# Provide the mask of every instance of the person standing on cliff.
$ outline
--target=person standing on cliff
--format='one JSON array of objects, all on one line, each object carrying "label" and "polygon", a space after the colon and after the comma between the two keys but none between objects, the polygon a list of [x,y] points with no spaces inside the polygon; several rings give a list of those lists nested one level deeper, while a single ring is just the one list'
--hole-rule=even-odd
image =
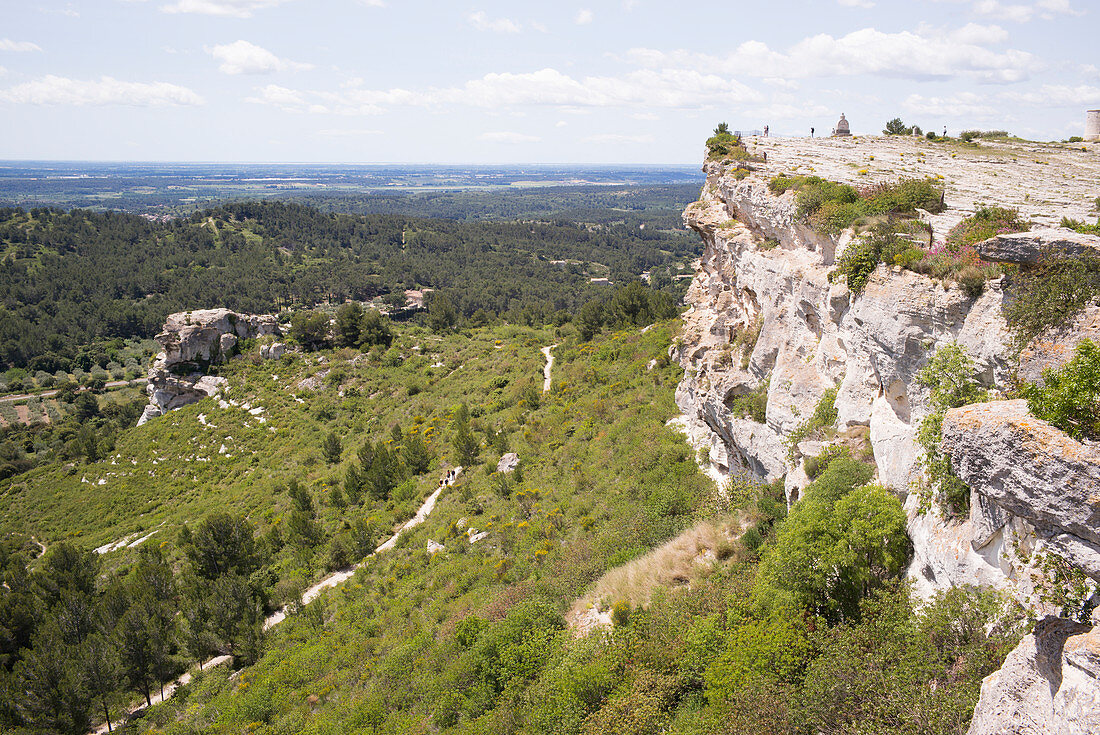
[{"label": "person standing on cliff", "polygon": [[810,128],[811,138],[815,137],[814,136],[814,131],[815,131],[814,127],[812,127]]},{"label": "person standing on cliff", "polygon": [[769,135],[769,126],[765,125],[763,129],[763,133],[764,137],[768,137]]}]

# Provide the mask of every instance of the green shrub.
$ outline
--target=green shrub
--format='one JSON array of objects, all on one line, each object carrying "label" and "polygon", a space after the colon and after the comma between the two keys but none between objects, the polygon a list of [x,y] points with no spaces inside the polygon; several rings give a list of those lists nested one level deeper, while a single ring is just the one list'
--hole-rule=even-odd
[{"label": "green shrub", "polygon": [[942,211],[943,188],[935,179],[902,179],[893,183],[883,183],[858,191],[851,186],[830,181],[814,176],[790,176],[780,175],[769,181],[769,190],[778,196],[789,190],[797,191],[796,216],[809,223],[818,232],[835,235],[866,217],[881,215],[912,215],[918,207],[934,212]]},{"label": "green shrub", "polygon": [[909,557],[909,541],[906,532],[906,516],[897,497],[886,488],[865,485],[873,475],[873,467],[847,458],[837,458],[831,462],[822,475],[810,485],[778,530],[774,544],[768,547],[763,556],[754,594],[755,603],[763,610],[778,610],[790,605],[834,620],[858,617],[859,601],[871,591],[903,572]]},{"label": "green shrub", "polygon": [[1100,257],[1062,257],[1047,255],[1036,265],[1019,271],[1013,278],[1011,286],[1014,298],[1005,309],[1005,318],[1020,348],[1049,329],[1061,326],[1074,317],[1089,302],[1100,295]]},{"label": "green shrub", "polygon": [[707,700],[714,702],[728,700],[754,679],[772,679],[785,682],[795,682],[813,655],[808,631],[802,620],[777,614],[764,621],[750,621],[729,632],[722,653],[708,668],[705,675]]},{"label": "green shrub", "polygon": [[811,225],[815,231],[832,235],[837,235],[845,229],[850,226],[864,214],[864,209],[860,202],[848,202],[826,201],[820,207],[810,218]]},{"label": "green shrub", "polygon": [[728,407],[732,415],[742,418],[748,418],[758,423],[765,423],[766,417],[767,393],[767,385],[763,384],[749,393],[737,396],[730,401]]},{"label": "green shrub", "polygon": [[796,215],[800,218],[806,219],[818,212],[827,202],[839,204],[854,203],[859,199],[858,192],[851,186],[830,181],[814,176],[803,178],[800,184],[796,187],[798,191],[796,202]]},{"label": "green shrub", "polygon": [[986,274],[981,268],[974,266],[967,266],[958,272],[956,278],[960,285],[969,297],[977,299],[983,293],[986,280]]},{"label": "green shrub", "polygon": [[851,292],[855,294],[862,293],[868,281],[879,263],[883,245],[882,241],[873,235],[855,241],[849,244],[837,261],[838,271],[845,276],[847,284]]},{"label": "green shrub", "polygon": [[764,539],[759,530],[754,527],[745,532],[741,537],[742,544],[749,550],[755,552],[764,544]]},{"label": "green shrub", "polygon": [[632,607],[629,601],[625,600],[618,600],[612,605],[611,618],[612,622],[615,627],[625,627],[630,623]]},{"label": "green shrub", "polygon": [[944,247],[951,252],[960,252],[980,242],[1000,234],[1027,231],[1031,226],[1030,222],[1022,218],[1018,210],[1014,209],[992,206],[978,205],[974,214],[958,223],[949,232]]},{"label": "green shrub", "polygon": [[821,453],[815,457],[807,457],[804,461],[804,468],[809,478],[814,479],[827,469],[829,465],[833,460],[841,457],[850,458],[850,451],[847,447],[839,445],[831,445],[823,448]]},{"label": "green shrub", "polygon": [[826,390],[816,406],[812,415],[795,429],[787,438],[789,456],[793,458],[798,444],[821,429],[833,426],[838,416],[835,406],[835,402],[838,388],[834,387]]},{"label": "green shrub", "polygon": [[1065,217],[1063,217],[1060,223],[1060,227],[1067,228],[1085,234],[1096,234],[1100,235],[1100,219],[1098,219],[1096,224],[1090,225],[1081,221]]},{"label": "green shrub", "polygon": [[1100,439],[1100,346],[1087,339],[1078,344],[1070,361],[1058,369],[1043,371],[1043,385],[1025,385],[1022,391],[1033,414],[1049,422],[1077,439]]},{"label": "green shrub", "polygon": [[942,422],[946,410],[986,400],[987,394],[977,381],[974,363],[956,341],[937,350],[917,376],[917,382],[930,389],[930,403],[934,411],[923,419],[918,430],[918,442],[924,450],[925,473],[930,492],[936,496],[946,514],[950,516],[965,514],[969,510],[970,488],[955,475],[951,468],[949,458],[940,451],[939,445],[942,438]]}]

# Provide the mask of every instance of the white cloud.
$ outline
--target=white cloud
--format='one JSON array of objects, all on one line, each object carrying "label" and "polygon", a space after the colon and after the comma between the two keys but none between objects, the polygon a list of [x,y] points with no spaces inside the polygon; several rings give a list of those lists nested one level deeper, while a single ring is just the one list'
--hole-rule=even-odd
[{"label": "white cloud", "polygon": [[298,91],[272,85],[259,89],[248,101],[273,105],[293,111],[306,111],[313,107],[342,114],[377,114],[390,107],[438,107],[444,105],[460,105],[500,111],[512,107],[530,105],[550,105],[562,108],[561,112],[582,112],[590,108],[619,107],[697,109],[762,102],[760,93],[734,80],[717,75],[677,69],[652,70],[642,69],[619,76],[574,78],[550,67],[535,72],[517,73],[491,73],[458,86],[417,90],[395,88],[386,90],[349,88],[338,91]]},{"label": "white cloud", "polygon": [[142,83],[138,82],[127,82],[104,76],[97,80],[78,80],[52,75],[47,76],[0,91],[0,101],[20,104],[81,106],[86,105],[173,106],[193,106],[205,104],[203,98],[188,88],[165,82]]},{"label": "white cloud", "polygon": [[307,101],[305,95],[299,91],[272,84],[255,89],[257,95],[245,98],[246,102],[269,105],[291,112],[303,112],[324,113],[331,112],[328,108],[316,102]]},{"label": "white cloud", "polygon": [[373,129],[323,129],[317,131],[317,135],[322,137],[337,138],[349,138],[373,136],[383,134],[383,130]]},{"label": "white cloud", "polygon": [[961,44],[977,45],[977,46],[1000,43],[1008,40],[1009,34],[1005,29],[997,25],[983,25],[972,23],[968,24],[949,33],[948,36],[951,40]]},{"label": "white cloud", "polygon": [[857,7],[867,9],[874,7],[876,3],[872,0],[838,0],[838,2],[841,6],[850,7]]},{"label": "white cloud", "polygon": [[994,16],[1015,22],[1024,23],[1030,21],[1037,13],[1043,20],[1051,20],[1058,14],[1079,16],[1085,13],[1073,8],[1068,0],[1040,0],[1032,5],[1015,3],[1003,3],[998,0],[976,0],[973,6],[974,13],[989,16]]},{"label": "white cloud", "polygon": [[506,18],[490,19],[484,11],[478,11],[468,15],[468,20],[472,26],[478,30],[495,32],[500,33],[516,33],[520,32],[521,28],[516,22]]},{"label": "white cloud", "polygon": [[645,48],[633,49],[626,53],[626,59],[645,66],[705,69],[712,72],[763,77],[797,78],[859,75],[866,74],[892,78],[924,80],[966,77],[985,82],[1014,82],[1022,80],[1041,65],[1032,54],[1018,50],[994,51],[973,40],[980,35],[978,28],[988,39],[1002,35],[993,27],[971,25],[960,29],[961,37],[933,29],[924,29],[920,32],[885,33],[872,28],[857,30],[839,38],[821,34],[803,39],[783,53],[775,51],[760,41],[747,41],[725,56],[719,57],[682,50],[668,52]]},{"label": "white cloud", "polygon": [[39,8],[40,12],[47,14],[67,16],[68,17],[80,17],[80,13],[74,7],[73,3],[67,3],[65,7],[61,8]]},{"label": "white cloud", "polygon": [[539,137],[527,134],[509,131],[499,131],[495,132],[485,132],[478,136],[478,139],[486,142],[507,143],[523,143],[538,142],[543,140]]},{"label": "white cloud", "polygon": [[3,37],[0,41],[0,51],[26,52],[37,51],[42,51],[38,45],[31,42],[21,41],[15,41]]},{"label": "white cloud", "polygon": [[997,115],[999,108],[983,97],[977,94],[969,92],[961,92],[952,95],[942,96],[925,96],[917,94],[911,94],[902,103],[903,108],[915,114],[924,114],[951,117],[971,117],[988,118]]},{"label": "white cloud", "polygon": [[4,67],[0,66],[0,77],[6,76],[8,72],[8,70]]},{"label": "white cloud", "polygon": [[382,0],[360,0],[361,4],[371,7],[386,7],[386,3]]},{"label": "white cloud", "polygon": [[979,14],[989,16],[994,16],[1008,20],[1023,23],[1029,21],[1035,12],[1035,7],[1019,4],[1008,4],[1002,3],[997,0],[978,0],[974,5],[974,11]]},{"label": "white cloud", "polygon": [[204,50],[220,62],[219,70],[226,74],[260,74],[286,70],[311,69],[313,65],[280,59],[268,50],[244,40],[239,40],[232,43],[205,48]]},{"label": "white cloud", "polygon": [[1053,17],[1052,13],[1059,13],[1077,16],[1085,15],[1084,11],[1078,11],[1071,6],[1068,0],[1039,0],[1036,5],[1039,10],[1044,11],[1043,17],[1047,19]]},{"label": "white cloud", "polygon": [[549,31],[547,26],[540,22],[535,21],[531,21],[527,24],[532,30],[543,33],[548,33]]},{"label": "white cloud", "polygon": [[229,17],[246,18],[251,17],[254,11],[276,6],[290,0],[177,0],[169,5],[160,6],[162,11],[168,13],[190,13]]},{"label": "white cloud", "polygon": [[594,16],[593,11],[589,9],[581,9],[575,17],[575,23],[579,25],[586,25],[593,22]]},{"label": "white cloud", "polygon": [[559,120],[555,125],[555,127],[560,128],[568,126],[568,122],[564,120]]},{"label": "white cloud", "polygon": [[655,138],[651,135],[632,135],[624,134],[610,133],[608,134],[600,134],[589,136],[583,139],[583,142],[594,143],[629,144],[650,144],[655,142]]},{"label": "white cloud", "polygon": [[654,113],[650,112],[642,112],[638,113],[633,113],[631,116],[633,119],[651,121],[659,120],[659,116]]},{"label": "white cloud", "polygon": [[1085,85],[1072,86],[1066,85],[1042,85],[1037,91],[1025,92],[1006,92],[1001,95],[1001,99],[1018,104],[1022,104],[1041,107],[1067,107],[1074,108],[1079,106],[1100,104],[1100,87]]}]

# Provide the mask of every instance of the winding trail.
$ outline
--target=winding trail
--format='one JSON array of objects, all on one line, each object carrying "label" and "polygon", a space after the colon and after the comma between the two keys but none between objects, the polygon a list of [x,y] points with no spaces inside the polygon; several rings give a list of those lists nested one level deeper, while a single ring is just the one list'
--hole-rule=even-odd
[{"label": "winding trail", "polygon": [[546,357],[546,363],[543,369],[544,380],[543,389],[544,394],[550,390],[552,382],[551,373],[555,357],[550,352],[559,345],[555,344],[554,345],[546,346],[541,349],[542,354]]},{"label": "winding trail", "polygon": [[[49,389],[40,392],[15,394],[0,397],[0,403],[3,403],[27,400],[34,398],[51,398],[55,396],[60,392],[59,389]],[[105,389],[111,389],[136,385],[147,382],[148,378],[136,378],[131,381],[123,380],[109,381],[104,384]]]},{"label": "winding trail", "polygon": [[[463,467],[457,467],[446,474],[435,491],[428,496],[412,518],[405,523],[388,539],[376,548],[366,559],[346,569],[335,572],[325,577],[305,590],[301,597],[301,605],[308,604],[318,597],[323,591],[337,586],[348,579],[373,556],[391,549],[395,546],[400,535],[405,531],[423,523],[434,508],[443,490],[455,484],[461,475]],[[152,704],[157,704],[172,696],[178,687],[189,682],[196,671],[205,670],[211,667],[231,663],[231,657],[227,655],[219,655],[208,660],[186,672],[173,681],[165,683],[161,691],[151,698]],[[285,606],[266,618],[263,624],[264,632],[286,620],[287,612]],[[128,708],[124,715],[119,718],[119,723],[147,705],[139,703]],[[109,732],[105,722],[92,731],[92,735],[101,735]]]}]

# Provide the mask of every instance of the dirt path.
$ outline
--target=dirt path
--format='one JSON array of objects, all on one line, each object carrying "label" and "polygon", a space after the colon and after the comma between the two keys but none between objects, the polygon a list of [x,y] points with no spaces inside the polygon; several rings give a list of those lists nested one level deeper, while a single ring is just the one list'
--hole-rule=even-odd
[{"label": "dirt path", "polygon": [[[443,490],[455,484],[460,476],[463,468],[457,467],[446,474],[435,491],[423,503],[412,518],[404,524],[386,541],[377,547],[368,558],[391,549],[395,546],[400,535],[406,530],[423,523],[434,508]],[[318,597],[323,591],[337,586],[353,576],[356,570],[365,564],[367,559],[349,568],[332,573],[308,588],[302,593],[301,604],[306,605]],[[157,704],[172,696],[178,687],[189,682],[199,667],[195,667],[171,682],[165,683],[163,699],[158,692],[152,699],[152,704]],[[286,610],[284,607],[266,618],[263,625],[265,632],[286,620]],[[226,654],[209,659],[200,666],[204,670],[210,667],[229,663],[231,659]],[[129,708],[126,714],[130,715],[146,706],[143,702]],[[109,731],[104,723],[93,731],[93,735],[100,735]]]},{"label": "dirt path", "polygon": [[[60,390],[57,389],[52,389],[36,393],[26,393],[0,397],[0,403],[14,402],[36,398],[50,398],[56,396]],[[140,383],[146,382],[148,378],[138,378],[133,381],[113,381],[105,383],[105,388],[110,389],[129,386]]]},{"label": "dirt path", "polygon": [[541,349],[542,354],[546,357],[546,363],[543,370],[544,379],[543,388],[544,393],[550,390],[552,382],[551,373],[553,364],[555,358],[550,351],[559,345],[555,344],[550,346],[546,346]]},{"label": "dirt path", "polygon": [[[456,482],[463,468],[460,467],[448,472],[447,476],[440,481],[440,485],[424,502],[413,517],[400,528],[385,542],[377,547],[368,558],[393,548],[402,532],[421,524],[433,510],[442,491]],[[366,563],[365,560],[349,568],[332,573],[305,590],[301,598],[301,604],[306,605],[320,595],[324,590],[332,588],[352,577],[355,571]],[[287,615],[284,607],[265,619],[263,629],[267,630],[282,622]]]}]

